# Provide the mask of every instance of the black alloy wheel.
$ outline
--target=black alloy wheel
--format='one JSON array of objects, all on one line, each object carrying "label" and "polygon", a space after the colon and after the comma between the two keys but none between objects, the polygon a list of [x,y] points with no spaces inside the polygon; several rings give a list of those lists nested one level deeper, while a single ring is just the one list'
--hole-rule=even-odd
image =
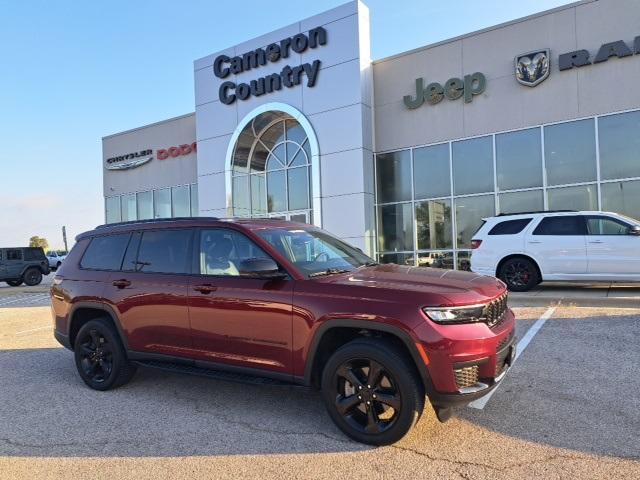
[{"label": "black alloy wheel", "polygon": [[354,340],[344,345],[334,352],[325,365],[322,375],[322,396],[328,412],[335,424],[347,435],[357,441],[372,445],[387,445],[397,442],[415,425],[423,411],[425,398],[423,385],[415,366],[407,354],[391,343],[380,338],[365,338]]},{"label": "black alloy wheel", "polygon": [[30,268],[23,274],[23,280],[26,285],[31,286],[35,286],[41,283],[43,276],[41,271],[37,268]]},{"label": "black alloy wheel", "polygon": [[380,363],[370,359],[355,359],[343,363],[336,372],[337,388],[337,394],[335,400],[335,408],[352,427],[362,433],[373,434],[379,434],[390,428],[397,419],[402,407],[402,399],[393,378]]},{"label": "black alloy wheel", "polygon": [[76,339],[80,353],[80,365],[85,376],[93,383],[103,383],[109,378],[113,370],[113,348],[105,337],[96,329],[94,328],[84,332],[82,337]]},{"label": "black alloy wheel", "polygon": [[499,278],[505,282],[509,290],[514,291],[525,291],[529,290],[539,283],[539,277],[537,269],[533,262],[526,258],[522,257],[516,257],[508,260],[502,265],[499,274]]},{"label": "black alloy wheel", "polygon": [[105,317],[88,321],[80,329],[75,337],[74,344],[75,361],[78,372],[83,380],[90,388],[103,391],[118,387],[127,383],[135,374],[136,366],[130,363],[117,331],[110,319]]}]

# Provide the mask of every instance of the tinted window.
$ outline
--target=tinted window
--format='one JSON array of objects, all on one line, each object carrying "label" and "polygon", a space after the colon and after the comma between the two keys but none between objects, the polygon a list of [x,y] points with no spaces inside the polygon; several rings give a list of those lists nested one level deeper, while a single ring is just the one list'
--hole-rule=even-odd
[{"label": "tinted window", "polygon": [[484,137],[455,142],[452,145],[452,154],[454,185],[454,192],[456,195],[488,192],[494,190],[493,159],[493,142],[491,136]]},{"label": "tinted window", "polygon": [[539,128],[530,129],[496,135],[496,160],[498,189],[507,190],[521,188],[542,187],[542,164],[541,137]]},{"label": "tinted window", "polygon": [[137,265],[136,261],[141,237],[141,232],[134,232],[132,236],[127,248],[122,265],[122,270],[127,271],[132,271],[136,269]]},{"label": "tinted window", "polygon": [[11,250],[6,250],[6,259],[9,260],[22,260],[22,250],[17,249],[13,249]]},{"label": "tinted window", "polygon": [[640,111],[608,116],[599,118],[598,123],[601,174],[603,179],[610,179],[640,176],[640,162],[638,162],[638,154],[640,150]]},{"label": "tinted window", "polygon": [[501,222],[496,225],[489,231],[488,235],[511,235],[519,233],[531,222],[531,218],[526,218],[524,219],[520,219],[505,221]]},{"label": "tinted window", "polygon": [[471,239],[481,226],[483,222],[482,218],[491,217],[495,214],[495,199],[493,195],[485,195],[487,196],[467,197],[459,198],[455,199],[455,209],[457,233],[457,248],[467,248],[471,247]]},{"label": "tinted window", "polygon": [[231,230],[219,229],[213,229],[211,230],[202,230],[200,237],[200,248],[199,259],[200,273],[208,275],[236,276],[240,275],[241,265],[244,260],[256,258],[270,258],[263,250],[242,234]]},{"label": "tinted window", "polygon": [[597,189],[596,185],[583,185],[577,186],[547,189],[548,203],[548,209],[553,210],[597,210]]},{"label": "tinted window", "polygon": [[543,190],[530,190],[528,191],[512,192],[499,194],[499,209],[500,213],[524,213],[534,211],[544,211]]},{"label": "tinted window", "polygon": [[397,204],[379,207],[378,212],[378,239],[380,251],[392,251],[413,250],[413,225],[412,204]]},{"label": "tinted window", "polygon": [[449,196],[451,194],[450,175],[449,148],[449,144],[443,144],[427,147],[414,149],[413,155],[414,167],[414,186],[415,198],[429,198]]},{"label": "tinted window", "polygon": [[80,264],[82,268],[101,270],[120,270],[123,256],[129,240],[130,234],[122,234],[98,237],[94,237],[84,254]]},{"label": "tinted window", "polygon": [[628,235],[630,225],[616,219],[608,217],[587,217],[587,229],[589,235]]},{"label": "tinted window", "polygon": [[557,217],[548,217],[543,219],[536,228],[533,233],[535,235],[557,235],[561,236],[576,235],[586,235],[584,218],[580,216],[559,216]]},{"label": "tinted window", "polygon": [[189,271],[192,231],[190,230],[165,230],[161,231],[147,231],[142,234],[142,239],[140,244],[137,263],[139,271],[161,273],[189,273]]},{"label": "tinted window", "polygon": [[596,179],[596,156],[594,119],[587,119],[578,121],[558,124],[544,127],[545,147],[545,161],[548,185],[561,185],[565,184],[591,181]]},{"label": "tinted window", "polygon": [[401,151],[376,155],[376,168],[378,203],[384,203],[411,200],[411,155],[409,150]]},{"label": "tinted window", "polygon": [[601,185],[602,201],[602,210],[611,211],[622,214],[636,219],[640,219],[640,180],[634,181],[606,183]]},{"label": "tinted window", "polygon": [[174,217],[188,217],[190,214],[190,207],[189,203],[190,201],[189,186],[181,186],[177,187],[172,187],[172,211]]},{"label": "tinted window", "polygon": [[45,260],[45,258],[44,251],[40,248],[26,248],[24,252],[24,256],[25,260],[29,261],[40,260]]},{"label": "tinted window", "polygon": [[418,249],[435,249],[452,248],[453,244],[452,234],[451,205],[450,200],[433,200],[416,203],[416,221]]}]

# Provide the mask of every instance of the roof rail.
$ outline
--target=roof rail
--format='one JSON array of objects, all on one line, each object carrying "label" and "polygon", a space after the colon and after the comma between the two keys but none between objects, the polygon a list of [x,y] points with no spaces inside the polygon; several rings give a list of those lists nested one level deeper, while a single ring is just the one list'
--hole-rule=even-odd
[{"label": "roof rail", "polygon": [[498,217],[509,216],[520,215],[533,214],[556,213],[575,213],[578,211],[574,210],[544,210],[540,211],[529,211],[521,212],[505,213],[501,213],[497,215]]},{"label": "roof rail", "polygon": [[215,221],[220,220],[218,217],[213,217],[198,216],[194,217],[184,217],[162,218],[155,219],[137,220],[121,222],[109,223],[100,225],[94,228],[99,229],[108,228],[116,226],[121,226],[153,223],[190,221],[211,220]]}]

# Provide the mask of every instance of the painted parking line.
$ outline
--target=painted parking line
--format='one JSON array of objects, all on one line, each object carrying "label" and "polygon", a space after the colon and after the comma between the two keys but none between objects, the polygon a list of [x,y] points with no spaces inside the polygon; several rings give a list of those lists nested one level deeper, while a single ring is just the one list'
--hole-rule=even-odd
[{"label": "painted parking line", "polygon": [[11,305],[18,303],[22,303],[26,305],[36,303],[48,303],[49,299],[49,294],[46,293],[42,294],[26,294],[11,296],[7,298],[0,301],[0,307]]},{"label": "painted parking line", "polygon": [[[547,320],[552,316],[556,309],[556,306],[552,306],[547,309],[527,332],[517,344],[516,349],[516,354],[513,363],[514,364],[533,338],[540,330]],[[469,407],[482,410],[486,405],[494,394],[498,389],[500,385],[496,386],[490,393],[483,397],[468,404]]]},{"label": "painted parking line", "polygon": [[16,332],[15,335],[18,336],[30,333],[47,329],[52,329],[52,327],[51,325],[48,325],[44,326],[27,330],[23,331]]}]

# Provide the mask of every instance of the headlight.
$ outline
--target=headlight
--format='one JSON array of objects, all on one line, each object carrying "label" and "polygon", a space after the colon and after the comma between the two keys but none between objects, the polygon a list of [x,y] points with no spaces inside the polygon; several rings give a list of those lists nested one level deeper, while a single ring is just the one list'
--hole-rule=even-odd
[{"label": "headlight", "polygon": [[471,306],[446,308],[435,307],[433,308],[429,307],[423,308],[424,313],[432,320],[437,323],[445,324],[460,323],[469,323],[482,321],[483,313],[485,305],[475,305]]}]

